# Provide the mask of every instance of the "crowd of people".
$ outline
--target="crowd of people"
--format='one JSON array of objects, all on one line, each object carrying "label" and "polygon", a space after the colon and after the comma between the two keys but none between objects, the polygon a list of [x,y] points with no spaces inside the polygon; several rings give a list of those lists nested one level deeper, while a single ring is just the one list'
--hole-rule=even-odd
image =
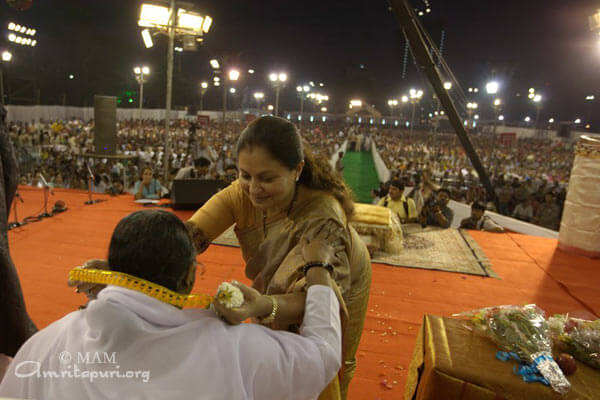
[{"label": "crowd of people", "polygon": [[[371,142],[375,142],[384,162],[391,172],[392,180],[401,180],[406,187],[417,187],[430,183],[434,187],[446,189],[450,199],[470,204],[478,201],[497,212],[552,229],[558,228],[573,158],[573,144],[567,141],[536,138],[523,138],[503,145],[494,134],[472,136],[473,144],[489,174],[499,202],[494,203],[481,184],[456,135],[447,133],[409,132],[403,130],[354,126],[339,122],[300,124],[300,132],[316,153],[329,157],[338,152],[340,145],[347,140],[349,151],[369,150]],[[171,126],[171,150],[169,158],[170,172],[165,182],[164,172],[164,122],[157,120],[123,120],[118,122],[117,153],[132,157],[128,160],[93,158],[85,155],[94,153],[94,121],[69,120],[49,122],[9,124],[9,132],[16,151],[21,173],[20,184],[39,185],[40,172],[53,187],[88,189],[88,177],[92,171],[91,189],[96,192],[117,194],[127,192],[139,197],[145,189],[150,191],[145,195],[160,197],[168,192],[173,178],[194,177],[232,181],[237,175],[232,147],[246,123],[213,121],[205,126],[198,126],[187,120],[174,120]],[[377,201],[387,194],[389,181],[372,191]],[[424,206],[416,198],[419,214]],[[343,166],[341,159],[335,169],[342,170]],[[144,174],[148,175],[143,185]]]},{"label": "crowd of people", "polygon": [[[471,138],[476,151],[487,170],[498,201],[498,207],[481,183],[456,134],[418,132],[413,134],[391,130],[379,130],[374,137],[378,150],[391,172],[392,180],[402,181],[405,186],[432,188],[433,192],[443,187],[450,199],[471,205],[476,202],[484,204],[487,209],[554,230],[558,229],[574,155],[574,144],[568,141],[539,138],[527,138],[517,139],[512,143],[501,143],[496,135],[476,135]],[[389,186],[389,181],[373,191],[376,201],[385,196]]]}]

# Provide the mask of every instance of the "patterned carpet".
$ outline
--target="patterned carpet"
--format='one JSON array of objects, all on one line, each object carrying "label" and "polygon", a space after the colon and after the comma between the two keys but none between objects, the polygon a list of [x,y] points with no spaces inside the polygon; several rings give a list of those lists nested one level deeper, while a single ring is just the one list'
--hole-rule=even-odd
[{"label": "patterned carpet", "polygon": [[[372,258],[372,262],[385,264],[393,266],[445,271],[498,278],[497,274],[491,269],[491,263],[479,246],[466,230],[429,228],[423,229],[417,224],[408,224],[403,226],[404,236],[404,249],[401,254],[393,255],[380,252],[375,254]],[[232,227],[212,242],[215,244],[239,247],[238,242]]]}]

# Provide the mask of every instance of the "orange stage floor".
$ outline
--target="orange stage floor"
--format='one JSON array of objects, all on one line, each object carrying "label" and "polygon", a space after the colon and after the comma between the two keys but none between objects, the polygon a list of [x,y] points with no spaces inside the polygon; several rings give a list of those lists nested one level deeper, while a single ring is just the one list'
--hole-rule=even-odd
[{"label": "orange stage floor", "polygon": [[[358,353],[358,368],[350,390],[349,399],[398,399],[402,397],[406,372],[423,315],[427,313],[448,316],[454,313],[490,305],[536,303],[549,313],[576,312],[598,317],[600,313],[600,261],[557,251],[557,240],[513,234],[494,234],[472,231],[473,236],[488,256],[501,279],[486,278],[460,274],[374,264],[370,303],[364,332]],[[11,254],[20,276],[29,313],[38,327],[42,328],[75,309],[85,301],[66,286],[67,272],[88,258],[105,258],[111,233],[121,217],[144,207],[133,202],[131,196],[110,197],[105,195],[93,196],[107,200],[96,205],[84,205],[88,193],[74,190],[55,190],[54,196],[50,196],[51,205],[59,198],[67,203],[68,211],[48,219],[9,231],[9,239]],[[239,248],[213,245],[198,259],[207,266],[205,275],[198,277],[194,291],[213,293],[221,281],[235,279],[248,283],[243,274],[243,262]],[[19,203],[19,218],[39,214],[43,204],[43,192],[39,189],[19,187],[25,203]],[[385,378],[393,386],[387,390],[379,383]],[[176,212],[182,218],[188,218],[192,212]],[[11,211],[9,222],[15,218]]]}]

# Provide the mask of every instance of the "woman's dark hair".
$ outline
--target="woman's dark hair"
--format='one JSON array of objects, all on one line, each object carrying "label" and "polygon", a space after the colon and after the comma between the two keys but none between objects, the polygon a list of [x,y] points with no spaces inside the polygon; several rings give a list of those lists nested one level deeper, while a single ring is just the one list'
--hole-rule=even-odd
[{"label": "woman's dark hair", "polygon": [[108,261],[110,270],[126,273],[152,282],[172,290],[176,291],[187,275],[191,264],[195,261],[196,253],[193,243],[183,222],[173,214],[162,210],[144,210],[135,212],[127,216],[120,221],[114,231],[109,246]]},{"label": "woman's dark hair", "polygon": [[343,181],[332,169],[328,161],[324,157],[313,154],[309,147],[308,143],[304,143],[295,126],[290,122],[282,118],[270,116],[265,116],[252,121],[242,132],[237,142],[236,151],[237,156],[242,150],[255,146],[262,147],[285,167],[293,170],[303,159],[305,164],[299,179],[300,183],[310,188],[330,192],[341,204],[347,216],[353,215],[354,207],[350,191]]}]

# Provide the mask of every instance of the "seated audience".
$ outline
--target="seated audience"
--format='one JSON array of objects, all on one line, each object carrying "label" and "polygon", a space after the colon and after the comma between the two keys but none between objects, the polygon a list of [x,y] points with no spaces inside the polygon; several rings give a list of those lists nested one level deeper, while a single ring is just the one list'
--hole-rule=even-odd
[{"label": "seated audience", "polygon": [[184,167],[180,169],[174,179],[211,179],[214,177],[210,174],[209,169],[211,162],[208,158],[200,157],[194,160],[194,166]]},{"label": "seated audience", "polygon": [[454,216],[454,211],[447,206],[450,199],[450,193],[446,188],[441,188],[436,192],[431,194],[428,201],[424,205],[419,218],[422,226],[438,226],[444,228],[449,228],[452,223]]},{"label": "seated audience", "polygon": [[[337,373],[341,365],[341,329],[339,303],[332,288],[334,284],[325,266],[334,259],[336,249],[320,234],[303,242],[300,251],[303,259],[317,264],[304,270],[307,288],[303,321],[298,334],[273,330],[258,324],[228,325],[211,310],[197,309],[181,309],[171,304],[167,296],[152,296],[135,289],[109,285],[98,290],[87,285],[87,293],[98,292],[85,308],[71,313],[35,334],[19,349],[0,386],[0,396],[19,398],[87,399],[126,398],[266,399],[315,399]],[[173,214],[159,210],[137,211],[122,219],[114,230],[108,252],[108,269],[116,274],[123,273],[145,280],[157,288],[152,292],[174,293],[186,297],[193,287],[196,273],[196,250],[183,222]],[[244,295],[244,308],[257,318],[272,314],[273,303],[270,298],[247,286],[235,282]],[[60,376],[52,380],[44,374],[55,374]],[[94,357],[98,357],[105,362],[98,363]]]},{"label": "seated audience", "polygon": [[228,184],[230,184],[237,179],[238,175],[238,171],[236,165],[232,164],[228,164],[224,169],[223,181],[227,183]]},{"label": "seated audience", "polygon": [[512,213],[512,217],[526,222],[532,222],[534,214],[532,201],[531,196],[527,196],[525,199],[517,204]]},{"label": "seated audience", "polygon": [[483,230],[483,231],[500,233],[504,232],[504,228],[492,220],[488,215],[484,215],[486,210],[485,205],[480,202],[474,202],[471,207],[471,216],[466,218],[461,221],[460,228],[464,229],[479,230]]},{"label": "seated audience", "polygon": [[136,182],[134,188],[134,195],[136,200],[145,199],[159,199],[161,194],[161,185],[159,181],[153,177],[153,169],[148,167],[144,168],[141,179]]},{"label": "seated audience", "polygon": [[547,192],[545,195],[545,202],[538,207],[535,218],[534,219],[534,223],[549,229],[554,230],[558,230],[560,221],[561,214],[560,207],[556,203],[554,194],[551,192]]},{"label": "seated audience", "polygon": [[388,194],[378,201],[377,205],[389,208],[400,218],[401,223],[417,222],[418,217],[414,200],[411,198],[407,198],[403,195],[404,189],[404,184],[399,180],[392,180],[389,185]]}]

